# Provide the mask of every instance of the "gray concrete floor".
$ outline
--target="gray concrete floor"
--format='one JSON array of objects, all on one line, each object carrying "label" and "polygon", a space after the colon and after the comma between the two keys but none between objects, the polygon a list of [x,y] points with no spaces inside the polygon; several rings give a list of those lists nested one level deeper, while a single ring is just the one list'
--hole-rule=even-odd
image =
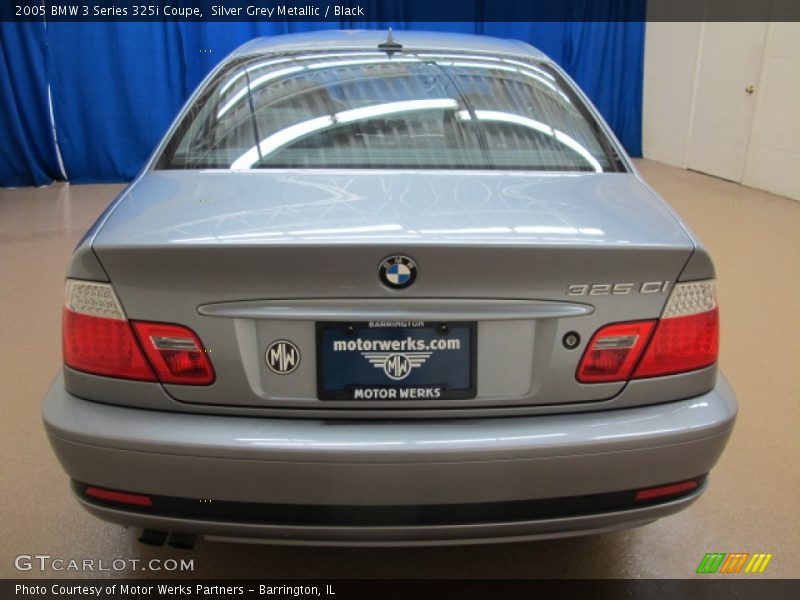
[{"label": "gray concrete floor", "polygon": [[[60,323],[65,265],[77,240],[122,186],[108,185],[78,186],[57,185],[38,189],[0,189],[0,379],[4,391],[0,432],[3,445],[0,557],[0,577],[41,576],[38,572],[20,573],[14,569],[14,556],[40,553],[70,559],[194,558],[196,577],[457,577],[510,578],[565,577],[691,577],[706,552],[768,552],[775,555],[763,577],[800,577],[800,387],[798,383],[800,316],[800,203],[695,173],[640,160],[640,171],[701,236],[716,258],[722,315],[721,365],[740,398],[741,414],[731,442],[712,476],[709,491],[688,510],[642,528],[598,536],[530,543],[418,549],[330,549],[201,543],[191,552],[138,545],[135,532],[97,520],[81,510],[70,495],[67,481],[48,445],[40,423],[40,401],[61,363]],[[122,571],[97,576],[139,576],[143,573]],[[86,576],[76,573],[48,571],[44,576]]]}]

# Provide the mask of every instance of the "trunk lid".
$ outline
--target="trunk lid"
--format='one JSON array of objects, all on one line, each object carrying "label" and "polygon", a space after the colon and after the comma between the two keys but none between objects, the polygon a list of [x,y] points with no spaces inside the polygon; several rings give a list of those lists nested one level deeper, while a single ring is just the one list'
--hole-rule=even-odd
[{"label": "trunk lid", "polygon": [[[585,344],[597,328],[610,322],[658,317],[671,287],[695,247],[690,236],[666,206],[639,178],[629,174],[567,174],[344,171],[296,172],[151,171],[132,186],[97,234],[92,244],[130,319],[172,322],[192,327],[210,350],[218,381],[207,387],[166,385],[165,389],[177,400],[204,404],[321,409],[354,409],[518,406],[586,402],[611,398],[623,388],[623,383],[581,385],[573,376]],[[476,397],[450,400],[321,400],[317,399],[316,328],[318,322],[407,319],[435,322],[476,322]],[[397,254],[411,256],[420,268],[415,284],[401,291],[385,288],[376,273],[383,258]],[[277,339],[291,340],[300,351],[301,365],[289,375],[276,375],[265,364],[265,349]],[[575,351],[563,347],[562,336],[576,331],[583,341]],[[663,282],[660,293],[638,293],[644,282]],[[627,295],[603,291],[612,284],[632,284]],[[569,286],[596,286],[571,289],[586,293],[568,295]]]}]

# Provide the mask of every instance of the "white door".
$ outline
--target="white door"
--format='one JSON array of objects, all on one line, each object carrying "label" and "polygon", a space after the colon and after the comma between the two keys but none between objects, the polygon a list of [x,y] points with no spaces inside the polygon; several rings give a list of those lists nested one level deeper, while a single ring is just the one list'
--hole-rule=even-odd
[{"label": "white door", "polygon": [[686,162],[688,168],[737,182],[742,182],[753,119],[768,23],[705,22],[701,33],[700,52],[692,114],[688,139]]},{"label": "white door", "polygon": [[748,145],[748,152],[743,181],[746,185],[766,190],[776,194],[800,200],[800,22],[770,22],[765,47],[764,64],[757,92],[757,100],[752,133]]}]

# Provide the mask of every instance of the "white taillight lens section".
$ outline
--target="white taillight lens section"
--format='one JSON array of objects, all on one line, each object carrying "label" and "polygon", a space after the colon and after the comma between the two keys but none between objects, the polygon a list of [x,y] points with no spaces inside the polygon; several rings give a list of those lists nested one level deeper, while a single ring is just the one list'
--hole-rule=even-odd
[{"label": "white taillight lens section", "polygon": [[674,286],[662,315],[662,319],[693,315],[711,311],[717,307],[715,280],[707,280],[695,282],[678,283]]},{"label": "white taillight lens section", "polygon": [[73,312],[90,316],[114,319],[125,319],[125,315],[113,289],[110,284],[75,280],[67,280],[66,287],[65,307]]},{"label": "white taillight lens section", "polygon": [[215,375],[206,350],[194,332],[183,326],[159,323],[137,322],[129,323],[111,284],[68,279],[66,286],[66,296],[63,314],[63,343],[64,363],[70,368],[97,375],[136,380],[193,385],[208,385],[214,381]]},{"label": "white taillight lens section", "polygon": [[170,324],[134,321],[133,326],[138,338],[160,381],[164,383],[199,385],[207,385],[214,382],[215,376],[207,351],[195,333],[186,327]]},{"label": "white taillight lens section", "polygon": [[645,378],[661,376],[695,370],[710,366],[717,362],[719,347],[719,320],[715,284],[713,280],[699,282],[679,283],[675,285],[665,308],[664,313],[657,326],[652,340],[634,373],[633,378]]},{"label": "white taillight lens section", "polygon": [[595,383],[624,381],[629,378],[634,367],[638,361],[652,333],[656,321],[652,320],[611,324],[597,331],[590,341],[580,363],[576,374],[577,380],[583,383]]},{"label": "white taillight lens section", "polygon": [[71,368],[98,375],[156,382],[156,377],[137,342],[111,285],[102,283],[68,280],[66,286],[66,296],[63,314],[63,351],[65,364]]}]

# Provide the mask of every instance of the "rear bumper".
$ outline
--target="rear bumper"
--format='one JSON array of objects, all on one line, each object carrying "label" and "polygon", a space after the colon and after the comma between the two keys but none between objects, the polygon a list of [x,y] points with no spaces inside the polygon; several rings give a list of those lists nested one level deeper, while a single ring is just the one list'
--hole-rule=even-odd
[{"label": "rear bumper", "polygon": [[[43,417],[50,441],[67,474],[74,480],[101,487],[163,497],[263,505],[267,516],[257,520],[228,514],[223,520],[210,511],[204,519],[188,513],[131,510],[79,498],[88,511],[108,521],[150,528],[199,533],[220,538],[252,539],[286,543],[355,544],[459,543],[575,535],[643,524],[684,508],[699,496],[704,486],[669,502],[610,510],[601,503],[596,511],[581,509],[581,513],[526,517],[517,511],[513,519],[479,516],[459,522],[379,522],[303,521],[302,515],[315,506],[335,515],[338,509],[408,509],[447,506],[503,506],[508,503],[593,497],[699,477],[711,470],[728,440],[737,412],[736,398],[721,375],[714,391],[691,399],[657,405],[612,411],[532,417],[452,420],[343,422],[178,414],[117,407],[83,400],[68,394],[59,375],[44,401]],[[269,523],[269,505],[297,506],[297,517]]]}]

